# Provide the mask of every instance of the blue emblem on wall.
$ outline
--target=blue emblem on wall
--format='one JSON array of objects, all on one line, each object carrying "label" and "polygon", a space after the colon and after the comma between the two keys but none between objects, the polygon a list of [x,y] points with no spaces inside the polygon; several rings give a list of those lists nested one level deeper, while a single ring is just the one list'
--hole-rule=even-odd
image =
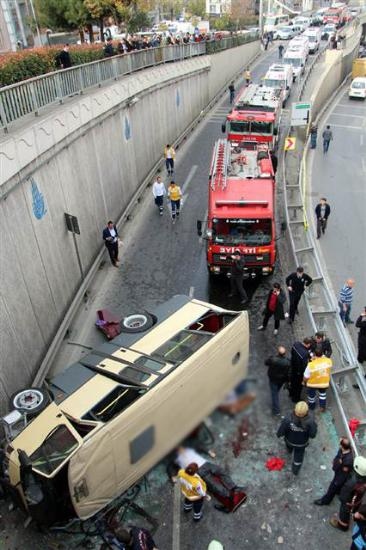
[{"label": "blue emblem on wall", "polygon": [[131,128],[129,120],[127,116],[125,116],[124,121],[124,132],[125,138],[127,141],[131,138],[132,132],[131,133]]},{"label": "blue emblem on wall", "polygon": [[43,195],[40,191],[34,179],[31,177],[30,179],[32,195],[32,207],[34,216],[39,220],[43,218],[47,212]]},{"label": "blue emblem on wall", "polygon": [[179,109],[180,103],[181,103],[179,90],[177,88],[176,95],[176,105]]}]

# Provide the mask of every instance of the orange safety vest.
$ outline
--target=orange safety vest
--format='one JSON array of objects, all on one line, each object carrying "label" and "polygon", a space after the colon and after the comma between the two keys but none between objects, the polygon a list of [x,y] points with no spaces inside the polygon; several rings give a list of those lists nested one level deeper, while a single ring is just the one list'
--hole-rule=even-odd
[{"label": "orange safety vest", "polygon": [[[185,498],[189,500],[197,500],[203,498],[206,493],[206,484],[202,478],[197,474],[191,476],[186,473],[184,469],[178,471],[178,476],[181,487],[182,492]],[[201,491],[198,489],[201,488]],[[203,495],[201,494],[203,491]]]},{"label": "orange safety vest", "polygon": [[320,388],[328,388],[330,381],[330,373],[332,365],[332,360],[327,357],[323,356],[321,357],[316,357],[309,362],[308,367],[310,371],[310,376],[306,383],[307,387]]}]

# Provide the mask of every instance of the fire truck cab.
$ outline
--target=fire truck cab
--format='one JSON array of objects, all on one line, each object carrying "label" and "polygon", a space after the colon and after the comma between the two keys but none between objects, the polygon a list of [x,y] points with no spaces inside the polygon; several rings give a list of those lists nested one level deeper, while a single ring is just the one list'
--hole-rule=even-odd
[{"label": "fire truck cab", "polygon": [[209,199],[206,235],[207,243],[207,266],[211,274],[225,273],[231,268],[233,252],[239,251],[244,255],[246,266],[246,278],[260,275],[270,275],[274,268],[276,254],[275,239],[274,192],[275,186],[274,173],[270,153],[266,145],[258,145],[257,149],[246,150],[243,141],[235,143],[221,139],[216,142],[212,160],[209,178]]},{"label": "fire truck cab", "polygon": [[247,148],[259,143],[264,143],[272,150],[276,149],[278,137],[283,97],[283,91],[279,88],[266,87],[261,85],[251,84],[243,89],[236,97],[234,107],[227,117],[226,121],[222,126],[222,132],[228,132],[228,140],[235,142],[243,142]]}]

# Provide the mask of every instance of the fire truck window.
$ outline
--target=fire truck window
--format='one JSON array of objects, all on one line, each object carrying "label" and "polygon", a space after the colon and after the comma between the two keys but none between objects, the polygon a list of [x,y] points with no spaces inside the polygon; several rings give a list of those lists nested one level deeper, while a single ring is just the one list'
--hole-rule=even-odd
[{"label": "fire truck window", "polygon": [[272,125],[273,124],[264,122],[256,121],[252,121],[251,124],[251,132],[253,133],[272,134]]},{"label": "fire truck window", "polygon": [[250,128],[249,126],[249,122],[244,122],[231,122],[230,125],[230,131],[232,132],[236,132],[240,133],[249,132]]},{"label": "fire truck window", "polygon": [[271,243],[272,237],[272,223],[270,219],[220,219],[213,223],[213,241],[220,244],[231,244],[229,245],[240,244],[254,246],[267,245]]}]

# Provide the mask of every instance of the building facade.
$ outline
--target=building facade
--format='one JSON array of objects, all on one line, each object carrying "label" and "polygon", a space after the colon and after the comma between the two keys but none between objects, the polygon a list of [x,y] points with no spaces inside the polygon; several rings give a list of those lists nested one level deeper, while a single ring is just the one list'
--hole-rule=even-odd
[{"label": "building facade", "polygon": [[34,37],[30,26],[32,19],[32,14],[31,7],[28,0],[0,0],[0,53],[7,52],[34,46]]}]

